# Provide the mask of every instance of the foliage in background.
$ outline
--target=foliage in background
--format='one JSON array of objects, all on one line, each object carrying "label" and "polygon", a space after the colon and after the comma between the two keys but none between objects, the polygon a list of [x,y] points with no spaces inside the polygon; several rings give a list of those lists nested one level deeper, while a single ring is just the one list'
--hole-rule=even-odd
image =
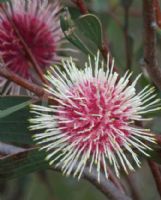
[{"label": "foliage in background", "polygon": [[[28,120],[31,115],[29,112],[29,105],[32,100],[28,97],[24,96],[20,97],[17,96],[13,97],[8,96],[0,98],[0,141],[17,147],[22,149],[19,153],[8,155],[7,152],[0,153],[0,198],[5,200],[24,199],[61,199],[59,200],[68,199],[72,200],[79,199],[86,199],[90,200],[105,199],[105,197],[87,182],[83,180],[79,183],[71,178],[65,178],[55,172],[47,171],[43,169],[48,169],[48,165],[45,159],[45,153],[34,148],[32,137],[32,133],[28,128],[29,124]],[[66,38],[70,41],[68,47],[78,49],[80,52],[76,55],[79,59],[78,63],[80,68],[83,61],[87,59],[87,54],[94,55],[98,49],[104,54],[104,44],[108,44],[111,54],[115,59],[116,65],[121,74],[128,68],[133,71],[133,77],[137,77],[138,73],[143,72],[143,76],[139,82],[138,89],[139,90],[148,84],[154,84],[143,65],[143,34],[142,5],[141,1],[123,0],[89,0],[85,2],[91,12],[82,16],[80,12],[71,1],[64,1],[63,5],[69,7],[63,11],[61,17],[61,26]],[[130,174],[129,178],[122,174],[121,182],[125,185],[130,194],[133,194],[131,183],[137,192],[140,199],[155,200],[160,199],[152,176],[145,160],[142,169],[138,169],[135,173]],[[144,125],[148,127],[153,127],[156,133],[160,134],[161,130],[160,123],[161,112],[156,112],[152,114],[156,118],[151,122]],[[151,158],[160,164],[161,162],[160,154],[154,151]],[[159,56],[161,53],[161,47],[158,41],[157,48]],[[161,94],[157,88],[158,96],[161,96]],[[29,148],[28,151],[23,152],[25,148]],[[7,179],[18,178],[10,181]],[[32,172],[37,172],[33,174],[27,175]],[[157,39],[160,41],[160,34]],[[5,2],[5,0],[0,0],[0,2]]]}]

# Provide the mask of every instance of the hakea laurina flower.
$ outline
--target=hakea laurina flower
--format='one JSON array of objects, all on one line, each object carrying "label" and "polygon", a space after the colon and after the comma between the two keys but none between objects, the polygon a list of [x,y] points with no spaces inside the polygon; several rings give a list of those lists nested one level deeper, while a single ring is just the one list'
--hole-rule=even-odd
[{"label": "hakea laurina flower", "polygon": [[[59,62],[60,58],[57,53],[61,50],[59,47],[61,43],[63,36],[60,26],[58,14],[59,14],[61,8],[59,4],[58,0],[56,0],[49,5],[48,0],[12,0],[12,5],[9,3],[3,4],[6,11],[6,13],[1,10],[0,13],[0,55],[3,62],[9,69],[18,74],[22,77],[29,80],[34,80],[34,74],[32,77],[31,68],[31,63],[29,58],[25,51],[21,41],[12,24],[14,24],[19,33],[30,50],[43,72],[48,66],[50,66],[52,63]],[[10,89],[12,93],[19,93],[19,87],[15,88],[15,84],[7,87],[6,90],[6,94]],[[0,81],[0,86],[4,85],[5,81]]]},{"label": "hakea laurina flower", "polygon": [[34,134],[34,138],[38,144],[42,144],[41,149],[45,149],[48,153],[47,159],[51,164],[56,163],[62,167],[62,171],[68,176],[72,173],[79,178],[88,162],[91,171],[94,164],[96,165],[99,181],[100,169],[104,170],[106,177],[108,177],[107,168],[109,164],[113,165],[117,176],[119,176],[119,168],[124,169],[127,174],[129,170],[134,170],[133,166],[126,154],[129,153],[137,165],[140,166],[140,162],[137,156],[137,150],[148,156],[146,150],[151,148],[145,143],[150,142],[155,142],[154,136],[146,129],[135,127],[134,120],[144,120],[142,114],[160,109],[159,105],[160,99],[155,99],[154,88],[146,87],[137,94],[135,87],[140,75],[130,85],[129,80],[131,73],[127,72],[122,78],[118,77],[118,73],[113,71],[113,64],[109,67],[109,58],[106,66],[100,61],[98,53],[94,61],[94,66],[90,58],[83,69],[78,69],[72,59],[63,61],[63,72],[59,67],[51,68],[46,77],[51,84],[46,89],[58,103],[57,105],[51,105],[47,107],[36,105],[32,105],[32,112],[35,113],[35,118],[31,119],[31,130],[40,130],[40,134]]}]

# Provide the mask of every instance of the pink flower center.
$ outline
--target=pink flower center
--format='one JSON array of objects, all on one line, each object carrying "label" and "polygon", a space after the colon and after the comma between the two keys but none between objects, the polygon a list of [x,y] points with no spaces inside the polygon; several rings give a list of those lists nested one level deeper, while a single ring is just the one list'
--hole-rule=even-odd
[{"label": "pink flower center", "polygon": [[[12,19],[23,39],[32,53],[39,65],[43,68],[44,68],[52,62],[53,57],[55,53],[55,44],[52,32],[48,26],[45,21],[39,20],[38,17],[29,15],[30,14],[17,14],[15,13],[13,18]],[[21,43],[19,38],[13,28],[11,23],[6,19],[1,22],[0,27],[0,52],[4,61],[9,68],[13,71],[17,73],[25,78],[29,78],[29,73],[30,61]]]},{"label": "pink flower center", "polygon": [[[103,148],[108,146],[113,151],[116,143],[122,146],[123,142],[123,138],[129,137],[130,133],[126,129],[129,120],[127,116],[130,109],[126,104],[125,99],[123,94],[119,96],[119,99],[116,97],[117,93],[116,89],[109,86],[107,82],[100,82],[97,80],[93,80],[91,81],[87,81],[78,85],[73,87],[70,92],[68,99],[64,100],[64,105],[62,105],[59,111],[60,121],[60,126],[67,135],[70,136],[69,143],[76,143],[79,148],[89,149],[91,144],[92,152],[100,151],[103,152],[106,150]],[[125,105],[123,110],[120,111],[120,107],[124,104]]]}]

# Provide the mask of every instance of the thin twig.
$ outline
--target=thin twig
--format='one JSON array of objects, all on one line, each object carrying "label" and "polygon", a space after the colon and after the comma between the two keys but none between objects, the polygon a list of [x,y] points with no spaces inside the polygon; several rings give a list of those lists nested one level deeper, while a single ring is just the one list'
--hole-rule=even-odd
[{"label": "thin twig", "polygon": [[156,56],[156,34],[155,29],[153,26],[153,25],[155,22],[155,15],[153,5],[153,0],[143,0],[143,6],[144,24],[144,56],[145,66],[150,76],[158,88],[161,90],[161,68],[158,66]]},{"label": "thin twig", "polygon": [[[108,177],[111,182],[123,193],[125,193],[125,191],[122,185],[116,176],[115,176],[110,167],[107,167]],[[101,166],[102,172],[104,170],[104,166],[102,160],[101,162]]]},{"label": "thin twig", "polygon": [[58,102],[53,98],[52,98],[50,94],[46,92],[43,88],[35,84],[30,82],[16,74],[5,67],[1,67],[3,68],[0,68],[0,76],[2,76],[11,81],[19,85],[28,90],[36,95],[43,101],[47,101],[49,103],[56,105]]},{"label": "thin twig", "polygon": [[155,136],[157,143],[157,144],[161,145],[161,136],[159,135],[155,135]]},{"label": "thin twig", "polygon": [[153,0],[152,4],[153,2],[153,5],[155,14],[156,20],[157,25],[161,28],[161,16],[160,5],[159,0]]},{"label": "thin twig", "polygon": [[45,93],[44,89],[43,89],[37,85],[33,83],[31,83],[25,79],[19,76],[5,67],[1,67],[0,70],[0,76],[2,76],[11,81],[12,81],[17,84],[30,91],[37,95],[38,97],[42,97],[46,94]]},{"label": "thin twig", "polygon": [[140,193],[136,184],[134,181],[134,174],[130,173],[132,174],[128,174],[130,175],[126,176],[126,180],[132,195],[133,199],[136,200],[141,200],[141,198]]},{"label": "thin twig", "polygon": [[[105,42],[105,39],[102,43],[102,45],[99,49],[104,59],[107,61],[107,59],[108,53],[110,57],[109,58],[109,63],[111,67],[113,60],[113,59],[110,53],[109,46],[107,42]],[[114,71],[117,72],[118,72],[118,69],[116,65],[114,63]]]},{"label": "thin twig", "polygon": [[107,169],[109,176],[109,178],[114,184],[121,192],[125,193],[124,189],[122,185],[119,181],[117,177],[113,174],[112,170],[108,167]]},{"label": "thin twig", "polygon": [[161,175],[160,170],[158,164],[153,161],[149,160],[148,162],[152,172],[154,179],[156,183],[157,188],[160,195],[161,197]]}]

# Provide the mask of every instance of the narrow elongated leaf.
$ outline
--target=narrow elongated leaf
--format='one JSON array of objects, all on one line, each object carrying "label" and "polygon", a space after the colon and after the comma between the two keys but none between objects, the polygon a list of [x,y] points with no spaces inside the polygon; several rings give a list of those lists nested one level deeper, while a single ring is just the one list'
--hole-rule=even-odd
[{"label": "narrow elongated leaf", "polygon": [[23,109],[21,108],[25,108],[27,105],[31,104],[31,101],[26,101],[24,102],[19,104],[8,108],[4,110],[0,110],[0,119],[5,117],[11,114],[12,114],[17,111]]},{"label": "narrow elongated leaf", "polygon": [[29,108],[27,107],[25,107],[20,110],[15,111],[15,105],[19,104],[21,108],[22,107],[25,105],[22,103],[29,104],[26,102],[30,99],[27,97],[1,97],[0,100],[0,110],[4,110],[10,107],[14,108],[14,112],[12,114],[8,115],[4,118],[0,118],[0,141],[7,142],[15,142],[18,144],[32,144],[33,142],[31,136],[31,134],[28,129],[29,125],[28,119],[30,118]]},{"label": "narrow elongated leaf", "polygon": [[0,158],[0,181],[3,181],[8,179],[15,178],[26,175],[33,172],[45,169],[47,169],[49,165],[48,164],[46,160],[45,162],[45,153],[41,151],[41,152],[36,149],[31,149],[27,150],[23,151],[25,152],[20,152],[15,154]]},{"label": "narrow elongated leaf", "polygon": [[9,108],[10,107],[15,106],[19,104],[23,103],[30,100],[31,98],[27,96],[1,96],[0,99],[0,110],[4,110]]}]

